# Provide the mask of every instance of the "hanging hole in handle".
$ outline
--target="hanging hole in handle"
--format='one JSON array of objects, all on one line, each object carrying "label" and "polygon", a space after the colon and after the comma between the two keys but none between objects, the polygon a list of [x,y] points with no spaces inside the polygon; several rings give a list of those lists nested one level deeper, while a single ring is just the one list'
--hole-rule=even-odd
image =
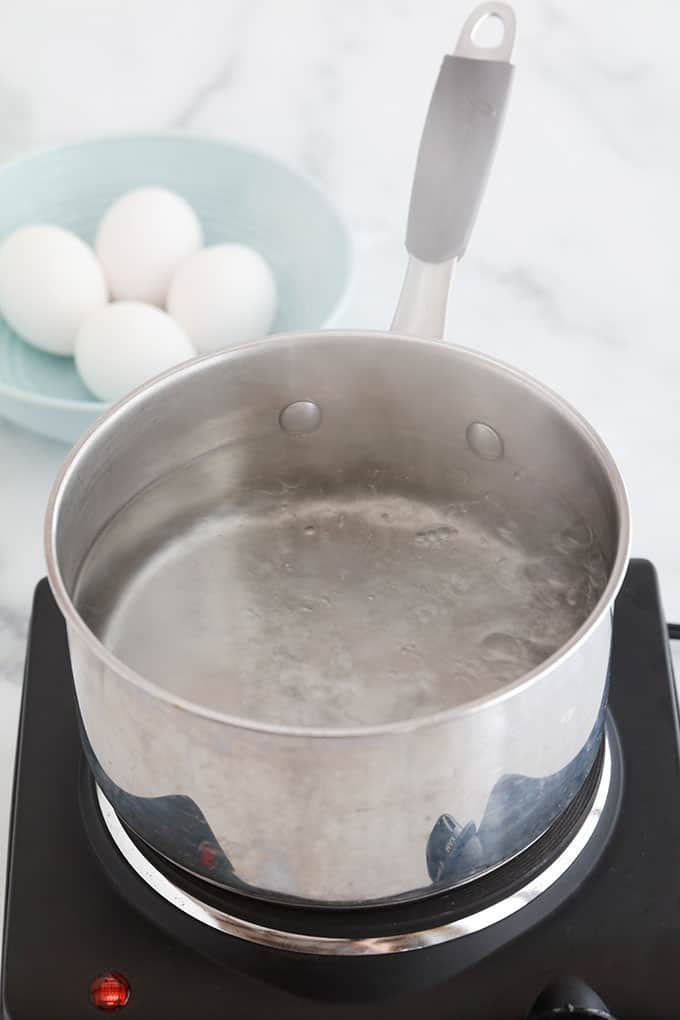
[{"label": "hanging hole in handle", "polygon": [[501,16],[493,11],[485,14],[478,20],[471,33],[471,38],[476,47],[483,49],[497,49],[502,43],[505,33],[505,25]]},{"label": "hanging hole in handle", "polygon": [[513,9],[509,4],[501,2],[487,2],[474,9],[463,26],[453,55],[472,59],[510,62],[515,39],[516,23]]}]

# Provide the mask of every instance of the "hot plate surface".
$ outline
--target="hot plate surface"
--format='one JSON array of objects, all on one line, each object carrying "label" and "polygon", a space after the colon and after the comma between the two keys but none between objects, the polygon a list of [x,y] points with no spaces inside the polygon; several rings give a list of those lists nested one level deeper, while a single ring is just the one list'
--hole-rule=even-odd
[{"label": "hot plate surface", "polygon": [[425,985],[428,970],[450,964],[450,979],[430,987],[374,1001],[345,1002],[353,972],[320,968],[308,991],[326,1001],[292,995],[271,983],[268,976],[292,963],[290,954],[260,949],[259,980],[242,973],[238,944],[227,965],[196,935],[196,922],[180,916],[166,927],[153,922],[156,895],[140,882],[134,896],[124,895],[103,867],[87,838],[78,793],[82,757],[63,623],[44,581],[37,588],[27,664],[17,762],[4,949],[2,1000],[5,1018],[63,1017],[73,1020],[99,1015],[89,1001],[90,981],[109,970],[124,974],[132,986],[129,1001],[119,1015],[125,1018],[247,1018],[273,1013],[282,1020],[341,1020],[407,1020],[416,1010],[434,1019],[523,1020],[545,984],[556,977],[575,974],[595,989],[618,1019],[669,1020],[680,1015],[680,909],[680,761],[677,706],[665,627],[653,566],[634,560],[616,605],[610,707],[623,755],[622,801],[612,835],[571,896],[557,888],[534,916],[528,906],[520,928],[507,921],[445,947],[368,960],[376,985],[388,983],[395,963],[419,959]]}]

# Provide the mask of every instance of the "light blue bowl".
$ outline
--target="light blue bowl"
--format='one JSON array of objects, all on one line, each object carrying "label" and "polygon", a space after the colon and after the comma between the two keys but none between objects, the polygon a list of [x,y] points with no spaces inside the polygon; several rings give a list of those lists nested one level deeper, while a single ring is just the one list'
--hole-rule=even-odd
[{"label": "light blue bowl", "polygon": [[[278,281],[279,307],[273,331],[314,330],[336,319],[347,292],[351,273],[351,247],[348,229],[331,203],[310,180],[266,156],[222,141],[167,134],[101,138],[41,152],[0,168],[0,238],[28,223],[51,223],[70,229],[91,244],[103,211],[123,192],[139,186],[165,186],[184,196],[197,212],[204,227],[206,243],[241,242],[258,250],[270,264]],[[0,317],[0,415],[31,430],[71,443],[107,408],[93,398],[78,377],[72,360],[47,355],[24,343]]]}]

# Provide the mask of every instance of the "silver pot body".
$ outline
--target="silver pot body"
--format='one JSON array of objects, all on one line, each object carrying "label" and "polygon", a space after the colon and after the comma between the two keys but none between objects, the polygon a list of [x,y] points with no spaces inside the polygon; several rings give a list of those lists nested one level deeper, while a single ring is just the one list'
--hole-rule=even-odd
[{"label": "silver pot body", "polygon": [[[49,579],[66,621],[85,749],[99,784],[121,819],[142,839],[179,866],[227,888],[274,900],[330,905],[367,905],[420,897],[469,881],[515,856],[549,828],[579,790],[598,753],[606,704],[612,605],[627,568],[630,538],[629,511],[623,482],[609,452],[585,421],[559,397],[525,375],[482,355],[455,346],[388,333],[332,333],[285,335],[199,360],[157,379],[114,408],[72,452],[55,486],[48,511],[46,536]],[[271,493],[285,477],[312,479],[330,506],[342,500],[344,490],[377,469],[383,491],[397,487],[415,507],[458,499],[462,493],[501,492],[508,506],[541,506],[543,492],[560,492],[587,522],[608,561],[608,581],[595,608],[577,633],[552,657],[511,684],[430,715],[338,729],[244,719],[178,694],[127,665],[97,637],[119,602],[147,582],[150,544],[162,555],[192,541],[196,525],[227,505],[247,511],[256,488]],[[252,581],[241,552],[233,553],[218,585],[201,568],[167,576],[167,592],[179,583],[188,606],[186,628],[201,627],[202,612],[218,606],[228,626],[230,587],[239,584],[273,584],[264,577]],[[161,479],[170,480],[138,515],[120,512]],[[158,613],[163,616],[164,588],[157,586]],[[143,645],[144,633],[129,638]]]}]

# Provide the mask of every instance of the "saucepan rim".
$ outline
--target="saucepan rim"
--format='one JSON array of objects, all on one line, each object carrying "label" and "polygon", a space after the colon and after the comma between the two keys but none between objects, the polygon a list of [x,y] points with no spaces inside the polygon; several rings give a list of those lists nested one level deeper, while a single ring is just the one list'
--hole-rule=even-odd
[{"label": "saucepan rim", "polygon": [[[320,332],[284,333],[198,358],[165,372],[140,387],[111,407],[85,434],[70,452],[55,481],[49,499],[45,520],[44,543],[49,583],[69,628],[102,663],[126,682],[173,708],[217,724],[283,737],[336,739],[366,737],[386,737],[432,727],[488,709],[519,695],[540,682],[578,652],[604,617],[608,614],[623,582],[630,555],[631,541],[631,516],[625,484],[614,459],[604,442],[586,419],[564,398],[526,373],[500,360],[466,347],[423,338],[369,330],[325,330]],[[506,373],[552,403],[587,442],[595,453],[609,481],[616,509],[618,531],[615,554],[607,583],[595,607],[570,639],[546,660],[497,691],[428,715],[385,723],[337,728],[293,726],[260,721],[214,710],[170,692],[132,669],[105,647],[82,618],[71,598],[61,573],[57,545],[57,531],[62,501],[83,459],[105,430],[113,429],[138,405],[169,388],[178,377],[202,373],[211,362],[216,364],[238,359],[245,351],[257,348],[264,353],[283,342],[301,345],[327,340],[335,342],[360,343],[368,337],[385,340],[396,345],[407,344],[448,350],[452,355]]]}]

